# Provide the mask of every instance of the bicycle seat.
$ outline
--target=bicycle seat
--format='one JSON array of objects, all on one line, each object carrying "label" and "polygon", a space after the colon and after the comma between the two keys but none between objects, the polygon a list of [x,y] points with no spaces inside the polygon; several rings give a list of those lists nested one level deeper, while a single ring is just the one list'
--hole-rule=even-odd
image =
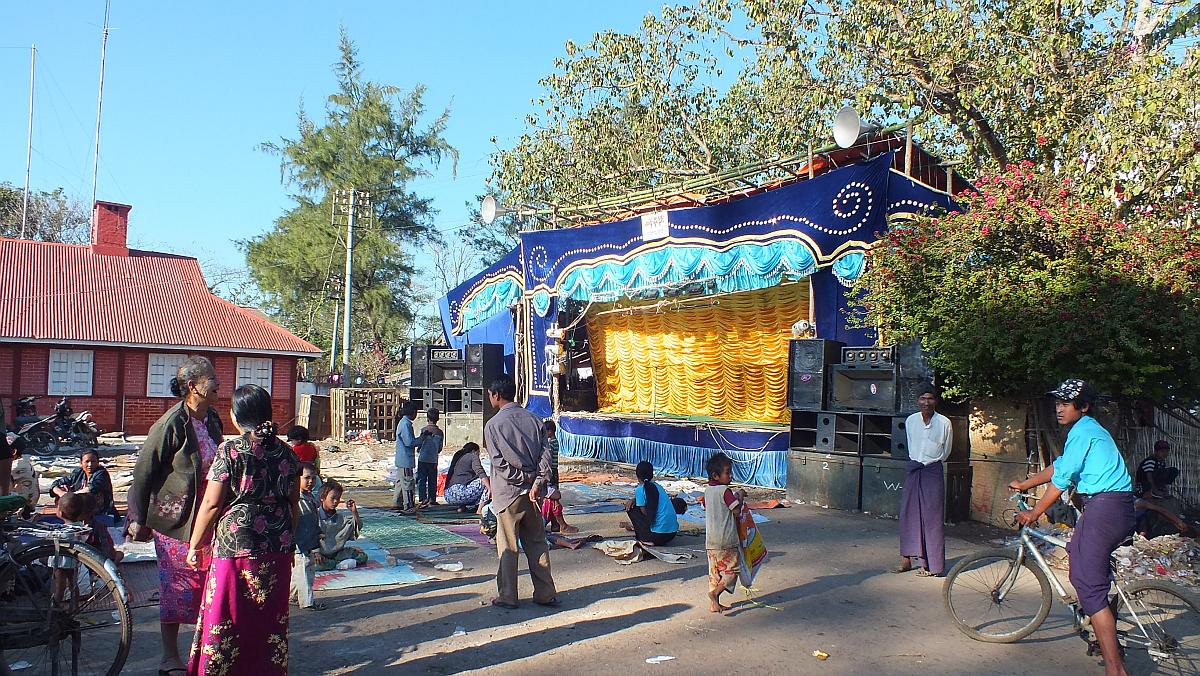
[{"label": "bicycle seat", "polygon": [[15,495],[0,496],[0,515],[5,515],[19,511],[27,506],[27,501],[23,496]]}]

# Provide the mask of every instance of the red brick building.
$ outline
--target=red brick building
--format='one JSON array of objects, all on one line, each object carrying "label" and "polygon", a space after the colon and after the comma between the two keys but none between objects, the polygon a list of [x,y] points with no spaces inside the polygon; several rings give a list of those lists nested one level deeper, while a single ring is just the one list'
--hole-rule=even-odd
[{"label": "red brick building", "polygon": [[169,393],[169,380],[185,356],[200,353],[213,361],[220,383],[218,408],[229,430],[229,397],[235,387],[247,383],[260,384],[272,393],[276,421],[282,428],[295,418],[296,360],[320,356],[321,350],[257,314],[211,295],[195,258],[127,248],[128,205],[96,202],[91,245],[69,245],[0,238],[0,401],[10,422],[15,414],[13,404],[18,397],[39,394],[38,413],[50,414],[58,397],[68,396],[75,411],[90,410],[101,429],[142,435],[175,400]]}]

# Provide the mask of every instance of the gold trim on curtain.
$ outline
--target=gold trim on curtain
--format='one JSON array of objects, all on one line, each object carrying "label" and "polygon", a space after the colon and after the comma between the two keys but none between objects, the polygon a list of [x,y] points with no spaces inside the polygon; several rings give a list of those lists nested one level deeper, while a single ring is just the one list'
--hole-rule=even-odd
[{"label": "gold trim on curtain", "polygon": [[787,421],[786,395],[788,350],[792,323],[809,317],[809,284],[807,280],[766,289],[708,298],[688,299],[695,304],[657,310],[641,307],[588,317],[587,324],[600,411],[608,413],[658,413],[778,423]]}]

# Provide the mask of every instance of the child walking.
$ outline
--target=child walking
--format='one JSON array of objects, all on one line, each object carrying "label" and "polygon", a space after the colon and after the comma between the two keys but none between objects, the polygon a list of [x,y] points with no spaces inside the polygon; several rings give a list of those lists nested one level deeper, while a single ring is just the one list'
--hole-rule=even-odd
[{"label": "child walking", "polygon": [[736,517],[746,495],[744,490],[733,491],[729,486],[732,481],[732,459],[724,453],[718,452],[709,459],[706,467],[709,483],[704,492],[706,535],[706,549],[709,565],[709,590],[710,612],[719,613],[730,609],[720,603],[719,598],[722,592],[733,592],[738,576],[738,553],[739,539],[736,522]]},{"label": "child walking", "polygon": [[301,609],[324,610],[325,604],[314,603],[313,592],[316,566],[323,562],[320,550],[320,516],[321,504],[313,492],[317,477],[317,471],[314,465],[303,461],[300,465],[300,482],[299,516],[295,536],[296,549],[290,588],[291,598]]}]

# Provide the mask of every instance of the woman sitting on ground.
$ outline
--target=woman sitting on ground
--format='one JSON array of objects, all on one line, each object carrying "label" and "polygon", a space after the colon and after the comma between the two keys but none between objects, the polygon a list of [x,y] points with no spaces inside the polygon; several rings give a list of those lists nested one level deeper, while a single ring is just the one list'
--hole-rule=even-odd
[{"label": "woman sitting on ground", "polygon": [[636,466],[636,477],[641,482],[635,491],[635,498],[627,503],[627,512],[638,541],[651,546],[663,546],[672,541],[678,532],[678,524],[676,508],[669,495],[660,485],[653,481],[653,467],[650,462],[642,461]]},{"label": "woman sitting on ground", "polygon": [[445,483],[444,496],[448,504],[457,506],[459,512],[465,512],[476,507],[490,495],[490,481],[480,462],[480,447],[477,443],[467,442],[452,458]]},{"label": "woman sitting on ground", "polygon": [[80,453],[80,467],[67,476],[55,480],[51,486],[50,491],[56,502],[67,493],[76,493],[91,494],[95,503],[95,519],[104,526],[115,526],[118,514],[114,503],[112,482],[107,469],[101,465],[99,451],[90,447]]}]

